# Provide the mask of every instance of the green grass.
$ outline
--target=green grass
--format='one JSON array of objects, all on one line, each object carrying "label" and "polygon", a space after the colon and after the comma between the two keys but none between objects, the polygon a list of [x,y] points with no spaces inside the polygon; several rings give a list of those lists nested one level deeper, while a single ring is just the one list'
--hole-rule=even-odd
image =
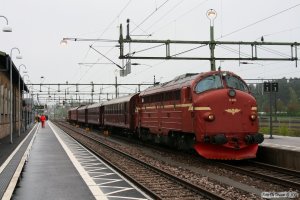
[{"label": "green grass", "polygon": [[[277,117],[277,121],[275,121],[275,117],[274,116],[272,117],[273,121],[273,129],[272,133],[276,135],[289,136],[295,136],[300,137],[300,117],[295,117],[279,116]],[[269,116],[261,116],[260,119],[260,132],[265,134],[269,134],[270,129],[269,128]]]},{"label": "green grass", "polygon": [[[300,129],[293,129],[286,127],[288,126],[282,125],[284,126],[274,127],[273,126],[272,133],[276,135],[289,136],[300,137]],[[260,127],[259,133],[260,132],[264,134],[269,134],[270,132],[270,128],[268,127]]]}]

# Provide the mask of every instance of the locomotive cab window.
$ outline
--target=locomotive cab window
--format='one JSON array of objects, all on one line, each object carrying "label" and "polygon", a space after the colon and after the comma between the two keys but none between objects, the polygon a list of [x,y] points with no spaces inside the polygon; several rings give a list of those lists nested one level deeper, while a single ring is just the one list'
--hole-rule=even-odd
[{"label": "locomotive cab window", "polygon": [[222,84],[222,82],[220,76],[214,75],[206,77],[202,80],[196,85],[195,90],[196,93],[200,93],[205,91],[210,90],[221,88],[223,87]]},{"label": "locomotive cab window", "polygon": [[227,75],[225,78],[227,86],[230,88],[231,88],[247,92],[249,92],[248,86],[241,80],[238,78],[234,76]]}]

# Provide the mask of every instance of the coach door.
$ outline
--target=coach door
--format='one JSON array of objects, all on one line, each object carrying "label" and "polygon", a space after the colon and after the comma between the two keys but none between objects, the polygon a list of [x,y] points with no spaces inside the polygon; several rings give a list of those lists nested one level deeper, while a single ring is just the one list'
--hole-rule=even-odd
[{"label": "coach door", "polygon": [[129,106],[127,102],[126,102],[122,104],[124,112],[124,123],[125,125],[128,124],[128,111],[129,109],[128,108]]}]

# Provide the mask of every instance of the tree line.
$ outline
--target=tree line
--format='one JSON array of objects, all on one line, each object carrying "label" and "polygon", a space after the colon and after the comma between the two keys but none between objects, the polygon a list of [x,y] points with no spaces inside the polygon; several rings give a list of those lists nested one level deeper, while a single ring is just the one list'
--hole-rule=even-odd
[{"label": "tree line", "polygon": [[[277,114],[282,115],[296,116],[300,116],[300,78],[291,78],[289,79],[285,78],[275,80],[270,82],[278,82],[278,92],[271,92],[272,98],[271,102],[272,108],[272,112],[277,112]],[[255,97],[257,101],[258,105],[258,111],[262,113],[270,113],[270,93],[264,91],[263,83],[257,83],[255,84],[249,84],[251,92]]]}]

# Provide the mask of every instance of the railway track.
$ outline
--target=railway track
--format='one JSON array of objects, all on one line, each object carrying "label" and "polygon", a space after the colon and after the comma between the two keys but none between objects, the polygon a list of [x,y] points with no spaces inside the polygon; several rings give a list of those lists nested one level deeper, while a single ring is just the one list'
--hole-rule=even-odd
[{"label": "railway track", "polygon": [[155,199],[213,199],[220,200],[227,199],[214,193],[198,186],[159,168],[159,167],[140,160],[115,148],[110,146],[91,136],[73,127],[64,124],[58,123],[54,123],[70,135],[77,140],[80,140],[83,144],[85,146],[91,150],[100,157],[111,165],[118,171],[123,175],[143,189],[151,196]]},{"label": "railway track", "polygon": [[[225,162],[216,162],[201,158],[199,157],[197,160],[202,163],[213,164],[217,163],[218,166],[226,168],[228,170],[234,170],[242,174],[252,177],[258,178],[263,180],[269,182],[284,186],[290,187],[296,189],[300,192],[300,172],[293,170],[276,166],[250,160],[246,161],[242,161],[232,162],[233,161]],[[143,143],[143,145],[154,149],[158,149],[160,151],[171,152],[175,151],[160,146],[154,145],[147,143]],[[115,137],[124,139],[129,142],[133,140],[127,140],[126,138],[122,137],[115,136]]]},{"label": "railway track", "polygon": [[[217,165],[220,165],[225,168],[232,171],[233,170],[245,175],[261,179],[265,181],[277,184],[294,188],[300,191],[300,172],[293,170],[276,166],[263,163],[254,161],[239,161],[235,162],[217,162]],[[160,150],[158,151],[175,152],[172,150],[147,143],[143,143],[143,145],[152,148]],[[214,164],[215,162],[200,158],[197,159],[202,163],[204,162],[210,164]],[[119,139],[125,140],[128,142],[132,142],[132,140],[128,140],[124,137],[113,136]]]},{"label": "railway track", "polygon": [[300,172],[298,171],[288,169],[275,166],[253,161],[244,161],[242,162],[217,162],[220,166],[228,169],[237,171],[239,173],[245,174],[249,176],[255,177],[270,182],[284,186],[290,187],[295,189],[300,190]]}]

